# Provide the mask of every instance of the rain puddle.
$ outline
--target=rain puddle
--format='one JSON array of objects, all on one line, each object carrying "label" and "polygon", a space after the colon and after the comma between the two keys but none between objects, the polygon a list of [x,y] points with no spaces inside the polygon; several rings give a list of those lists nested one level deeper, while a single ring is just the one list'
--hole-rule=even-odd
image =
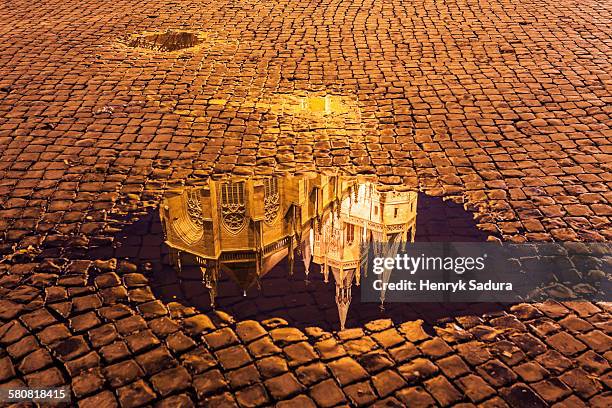
[{"label": "rain puddle", "polygon": [[484,242],[489,235],[478,229],[472,215],[460,205],[413,191],[404,186],[383,186],[370,178],[318,175],[307,176],[278,176],[210,179],[197,186],[168,191],[160,205],[160,214],[167,251],[166,264],[171,266],[156,272],[153,278],[153,287],[159,296],[167,300],[180,300],[203,311],[222,310],[239,319],[264,319],[281,318],[299,326],[315,326],[335,330],[383,317],[414,318],[423,314],[422,306],[405,304],[388,304],[383,311],[379,304],[360,303],[359,283],[365,270],[363,260],[366,248],[371,241],[393,243],[454,241],[459,242]]},{"label": "rain puddle", "polygon": [[296,94],[284,94],[280,99],[283,113],[298,116],[344,116],[351,115],[359,118],[359,109],[356,100],[346,96],[327,94],[320,94],[312,93],[304,95]]},{"label": "rain puddle", "polygon": [[128,47],[146,49],[162,52],[172,52],[186,49],[194,47],[202,43],[204,39],[197,32],[185,31],[177,31],[169,30],[165,32],[146,32],[130,36],[124,42]]}]

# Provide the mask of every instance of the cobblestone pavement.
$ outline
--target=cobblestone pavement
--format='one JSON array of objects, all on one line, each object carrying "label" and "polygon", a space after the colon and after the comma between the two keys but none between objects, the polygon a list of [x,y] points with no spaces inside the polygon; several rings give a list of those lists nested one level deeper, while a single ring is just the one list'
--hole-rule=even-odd
[{"label": "cobblestone pavement", "polygon": [[[446,0],[202,1],[39,1],[9,0],[0,10],[0,383],[34,386],[69,384],[80,406],[223,406],[450,405],[495,407],[612,405],[610,304],[581,303],[517,305],[488,313],[474,311],[428,323],[434,331],[425,331],[418,320],[397,324],[382,320],[337,333],[286,326],[281,320],[237,322],[222,312],[205,315],[178,303],[161,303],[151,292],[147,278],[160,260],[161,235],[155,230],[140,235],[129,229],[156,204],[163,189],[212,172],[253,173],[341,168],[348,172],[376,173],[384,183],[406,183],[434,195],[446,195],[476,212],[482,229],[515,240],[610,240],[611,228],[612,3],[603,1]],[[186,34],[155,37],[169,29]]]}]

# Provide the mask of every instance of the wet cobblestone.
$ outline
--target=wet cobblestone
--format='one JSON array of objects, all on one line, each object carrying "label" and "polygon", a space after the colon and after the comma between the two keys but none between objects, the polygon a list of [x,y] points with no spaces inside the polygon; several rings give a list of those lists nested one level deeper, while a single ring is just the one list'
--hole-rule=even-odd
[{"label": "wet cobblestone", "polygon": [[[474,211],[482,229],[512,240],[611,240],[611,172],[611,4],[593,1],[493,1],[384,2],[375,0],[305,3],[292,0],[200,3],[65,1],[27,2],[19,0],[4,4],[1,11],[0,84],[0,385],[71,386],[73,401],[82,407],[201,406],[384,406],[612,406],[610,303],[553,303],[511,306],[485,314],[477,308],[444,318],[395,323],[383,320],[337,333],[288,326],[282,321],[236,321],[221,313],[200,314],[186,305],[158,301],[150,288],[150,275],[160,258],[161,230],[131,231],[159,199],[159,193],[190,178],[225,172],[244,174],[338,168],[353,173],[375,173],[386,183],[404,183],[434,195],[445,195]],[[205,35],[200,45],[176,53],[124,48],[118,39],[148,30],[187,29]],[[332,95],[331,112],[299,110],[297,100]]]}]

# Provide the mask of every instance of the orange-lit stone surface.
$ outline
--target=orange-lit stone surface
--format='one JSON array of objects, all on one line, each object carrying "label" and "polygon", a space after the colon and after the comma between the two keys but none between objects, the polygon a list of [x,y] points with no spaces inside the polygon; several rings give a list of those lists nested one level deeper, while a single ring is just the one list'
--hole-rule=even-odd
[{"label": "orange-lit stone surface", "polygon": [[[610,303],[581,303],[518,305],[483,311],[480,306],[458,310],[447,304],[434,314],[424,308],[406,323],[377,320],[339,332],[293,327],[280,320],[236,321],[220,311],[205,314],[176,302],[161,302],[151,291],[149,279],[162,250],[162,234],[149,219],[163,192],[190,179],[217,173],[253,174],[341,168],[350,173],[374,173],[383,183],[404,184],[460,202],[475,213],[482,229],[510,240],[569,240],[596,241],[611,240],[612,3],[604,1],[447,0],[241,1],[14,1],[3,2],[0,16],[0,385],[71,386],[73,402],[84,407],[187,406],[429,406],[612,406]],[[193,33],[172,36],[163,47],[150,34]]]}]

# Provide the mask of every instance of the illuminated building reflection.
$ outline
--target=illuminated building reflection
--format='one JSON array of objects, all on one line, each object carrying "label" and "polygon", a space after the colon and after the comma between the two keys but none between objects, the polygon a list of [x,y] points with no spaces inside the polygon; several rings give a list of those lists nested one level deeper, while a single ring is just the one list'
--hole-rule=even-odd
[{"label": "illuminated building reflection", "polygon": [[[334,282],[340,327],[344,328],[352,296],[353,286],[358,286],[362,275],[367,273],[366,265],[370,247],[379,256],[394,257],[402,245],[414,240],[416,224],[417,193],[413,191],[384,188],[366,179],[351,177],[318,175],[311,177],[288,176],[284,177],[235,178],[222,180],[209,180],[204,186],[190,187],[168,193],[164,199],[160,212],[165,241],[169,248],[171,262],[180,273],[186,270],[200,274],[214,307],[220,274],[227,274],[244,293],[260,287],[261,279],[285,257],[288,261],[287,273],[293,275],[295,262],[303,262],[306,281],[310,273],[322,273],[325,282]],[[384,302],[385,293],[381,291],[380,298]],[[384,272],[383,279],[388,278],[388,272]]]}]

